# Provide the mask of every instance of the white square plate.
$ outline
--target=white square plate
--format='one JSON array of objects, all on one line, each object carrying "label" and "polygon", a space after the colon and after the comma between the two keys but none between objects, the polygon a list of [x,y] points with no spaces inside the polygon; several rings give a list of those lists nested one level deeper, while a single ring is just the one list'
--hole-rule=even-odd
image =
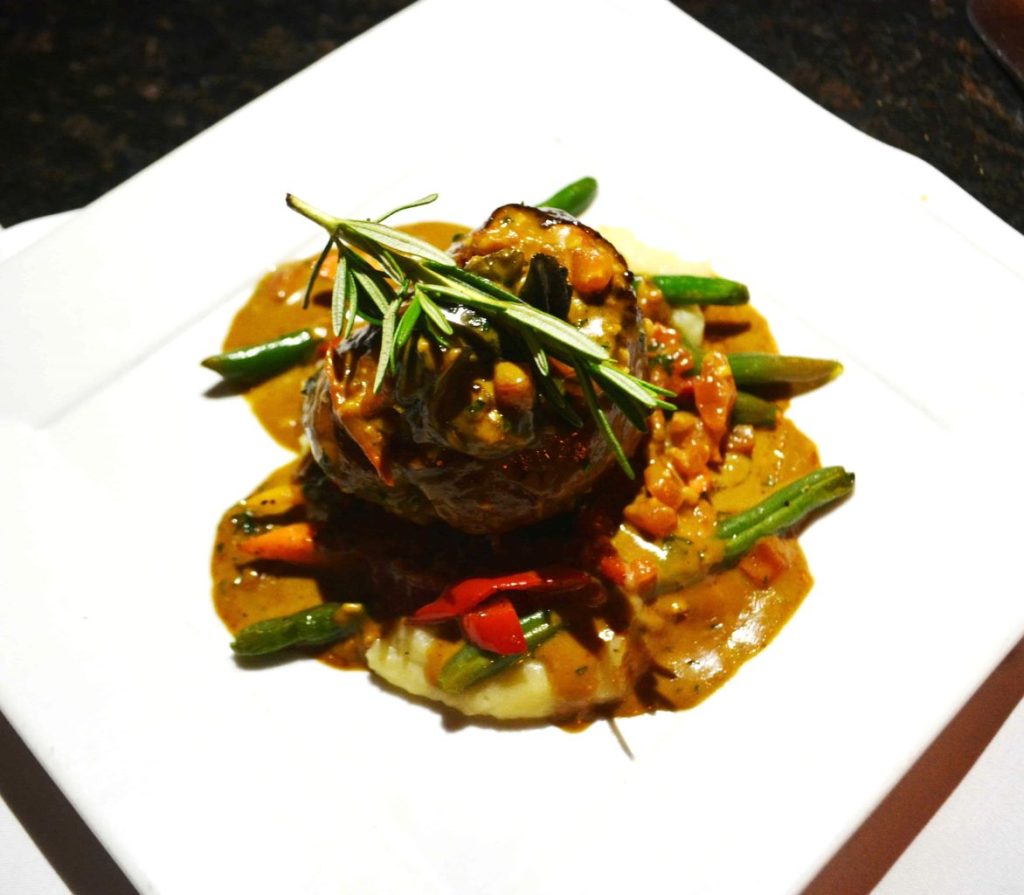
[{"label": "white square plate", "polygon": [[[525,0],[495,29],[471,0],[423,0],[215,126],[0,267],[0,490],[6,502],[0,550],[0,705],[142,893],[561,893],[581,891],[790,892],[811,878],[1024,631],[1014,519],[1024,493],[1012,454],[1019,441],[1022,389],[1013,362],[1024,316],[1024,240],[926,165],[857,134],[661,0]],[[216,349],[233,312],[268,265],[310,250],[316,234],[282,205],[286,190],[346,215],[372,214],[436,189],[443,196],[429,215],[475,224],[500,202],[538,198],[581,174],[597,175],[603,192],[587,220],[619,225],[747,283],[786,352],[841,357],[847,371],[835,385],[800,400],[792,412],[831,462],[858,472],[857,495],[804,538],[817,586],[782,635],[721,691],[694,711],[621,721],[631,760],[603,724],[571,736],[557,729],[446,728],[439,714],[381,691],[365,675],[333,673],[311,661],[254,672],[236,668],[209,600],[208,555],[218,514],[284,458],[239,402],[205,398],[211,380],[196,360]]]}]

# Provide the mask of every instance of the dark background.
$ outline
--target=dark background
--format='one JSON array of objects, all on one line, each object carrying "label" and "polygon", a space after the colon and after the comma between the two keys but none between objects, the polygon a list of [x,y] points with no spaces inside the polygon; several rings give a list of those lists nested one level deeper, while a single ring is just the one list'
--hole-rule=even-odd
[{"label": "dark background", "polygon": [[[0,0],[0,82],[3,86],[0,135],[0,224],[7,226],[32,217],[85,205],[195,134],[341,44],[407,5],[406,0],[187,0],[173,4],[103,1]],[[929,161],[1018,230],[1024,230],[1024,97],[971,28],[963,4],[937,0],[744,0],[674,0],[676,4],[826,108],[871,135]],[[480,0],[480,8],[500,12],[512,5],[498,0]]]}]

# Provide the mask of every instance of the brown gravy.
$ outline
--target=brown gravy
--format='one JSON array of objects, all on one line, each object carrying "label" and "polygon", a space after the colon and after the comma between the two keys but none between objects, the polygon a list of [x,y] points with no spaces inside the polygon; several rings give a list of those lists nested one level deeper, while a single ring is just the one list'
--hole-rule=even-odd
[{"label": "brown gravy", "polygon": [[[616,715],[630,715],[661,707],[686,708],[698,703],[728,679],[740,665],[765,646],[785,624],[811,587],[812,579],[795,538],[770,538],[734,568],[718,572],[697,583],[644,601],[630,625],[631,653],[622,674],[634,675],[631,696],[611,709]],[[337,577],[257,564],[237,550],[246,533],[246,508],[243,500],[224,515],[218,527],[212,563],[215,609],[232,633],[259,619],[289,614],[327,600],[359,600],[359,594],[346,594]],[[324,265],[309,308],[303,311],[302,302],[312,261],[284,264],[266,276],[236,317],[224,342],[225,350],[255,343],[308,326],[328,327],[333,264]],[[717,511],[733,512],[751,505],[775,488],[819,466],[815,445],[785,419],[774,431],[757,431],[753,452],[727,454],[715,477],[712,502]],[[315,360],[250,389],[246,395],[259,421],[278,442],[298,452],[301,448],[301,389],[316,367]],[[534,654],[547,668],[557,692],[570,698],[585,697],[594,685],[594,653],[584,636],[572,636],[572,626],[541,646]],[[708,309],[705,347],[731,351],[776,351],[766,321],[749,306]],[[369,623],[362,637],[310,653],[335,667],[362,667],[365,648],[381,632],[378,622]],[[405,228],[443,248],[464,229],[454,224],[428,223]],[[302,461],[297,460],[272,474],[257,490],[294,481]],[[435,675],[454,646],[441,638],[430,659]]]}]

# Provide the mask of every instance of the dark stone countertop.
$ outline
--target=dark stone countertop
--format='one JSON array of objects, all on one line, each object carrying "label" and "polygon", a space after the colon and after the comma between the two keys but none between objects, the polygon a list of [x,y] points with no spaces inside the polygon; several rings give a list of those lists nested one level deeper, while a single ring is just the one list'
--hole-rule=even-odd
[{"label": "dark stone countertop", "polygon": [[[407,0],[204,0],[186,0],[177,4],[128,4],[105,0],[0,0],[0,83],[5,84],[0,119],[0,224],[10,225],[28,218],[85,205],[214,122],[402,7]],[[676,0],[673,2],[833,113],[873,136],[927,160],[1018,230],[1024,229],[1024,96],[971,29],[963,5],[941,0],[847,0],[843,5],[799,0]]]}]

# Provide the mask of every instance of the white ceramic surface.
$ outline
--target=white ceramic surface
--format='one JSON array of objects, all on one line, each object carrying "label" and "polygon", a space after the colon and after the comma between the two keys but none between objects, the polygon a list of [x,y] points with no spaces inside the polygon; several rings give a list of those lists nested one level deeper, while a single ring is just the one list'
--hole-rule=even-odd
[{"label": "white ceramic surface", "polygon": [[[682,892],[792,892],[817,870],[1024,631],[1010,516],[1024,489],[999,465],[1021,428],[1001,411],[1023,397],[1011,365],[1024,304],[1024,240],[926,165],[862,137],[663,2],[522,2],[520,15],[483,42],[464,37],[476,6],[467,0],[424,0],[235,114],[0,266],[0,432],[5,456],[0,486],[9,506],[0,540],[0,705],[142,892],[493,892],[644,891],[667,881]],[[720,272],[747,281],[785,351],[842,357],[847,373],[824,392],[802,398],[792,414],[817,438],[824,459],[858,471],[856,497],[810,530],[805,541],[818,584],[776,643],[698,710],[622,721],[633,761],[600,724],[574,737],[555,730],[446,729],[437,713],[386,694],[367,680],[300,661],[253,673],[236,668],[209,605],[208,554],[218,514],[286,456],[261,433],[242,402],[204,398],[211,379],[195,362],[216,347],[237,304],[268,264],[310,249],[316,238],[280,201],[286,189],[349,215],[369,214],[435,189],[443,194],[434,215],[474,223],[501,201],[534,198],[585,172],[599,176],[603,194],[588,219],[628,225],[650,241],[709,259]],[[569,44],[608,66],[567,65],[546,49]],[[507,62],[529,49],[536,63],[508,73]]]}]

